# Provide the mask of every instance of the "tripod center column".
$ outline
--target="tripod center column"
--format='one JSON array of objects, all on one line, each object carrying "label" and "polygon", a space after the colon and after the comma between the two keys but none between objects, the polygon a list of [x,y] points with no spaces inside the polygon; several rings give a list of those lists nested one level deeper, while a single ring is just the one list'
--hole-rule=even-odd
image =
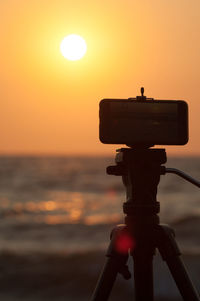
[{"label": "tripod center column", "polygon": [[158,215],[160,207],[157,201],[157,189],[160,179],[160,165],[166,162],[166,154],[164,149],[123,149],[116,155],[116,164],[123,164],[124,171],[123,174],[123,180],[126,190],[126,201],[123,205],[124,214],[126,214],[125,221],[127,229],[133,240],[134,246],[131,251],[131,255],[133,256],[134,266],[135,296],[137,301],[141,301],[145,300],[152,301],[154,300],[153,279],[153,256],[156,248],[155,229],[159,223],[159,217]]},{"label": "tripod center column", "polygon": [[126,223],[128,223],[129,218],[134,219],[134,223],[138,223],[151,224],[157,222],[155,221],[159,222],[157,214],[159,213],[159,202],[157,202],[157,187],[159,183],[160,179],[160,170],[161,164],[166,163],[166,154],[164,149],[121,149],[116,156],[116,162],[118,165],[123,164],[123,168],[124,170],[122,178],[126,189],[126,201],[123,206],[124,213],[127,215],[126,219]]}]

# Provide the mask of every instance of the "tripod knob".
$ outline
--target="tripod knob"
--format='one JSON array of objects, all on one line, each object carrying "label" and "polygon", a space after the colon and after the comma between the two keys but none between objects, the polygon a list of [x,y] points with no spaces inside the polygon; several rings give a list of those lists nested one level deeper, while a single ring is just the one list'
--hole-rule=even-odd
[{"label": "tripod knob", "polygon": [[125,174],[123,166],[117,165],[113,166],[109,166],[106,168],[106,172],[108,175],[112,175],[121,176]]}]

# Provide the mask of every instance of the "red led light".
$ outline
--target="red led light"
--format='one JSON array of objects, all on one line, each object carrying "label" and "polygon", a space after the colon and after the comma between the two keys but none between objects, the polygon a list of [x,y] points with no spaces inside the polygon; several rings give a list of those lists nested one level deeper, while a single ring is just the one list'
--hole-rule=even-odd
[{"label": "red led light", "polygon": [[135,241],[134,240],[131,236],[126,233],[121,234],[118,238],[117,237],[115,248],[116,246],[116,251],[119,253],[125,254],[127,253],[129,249],[133,249],[135,245]]}]

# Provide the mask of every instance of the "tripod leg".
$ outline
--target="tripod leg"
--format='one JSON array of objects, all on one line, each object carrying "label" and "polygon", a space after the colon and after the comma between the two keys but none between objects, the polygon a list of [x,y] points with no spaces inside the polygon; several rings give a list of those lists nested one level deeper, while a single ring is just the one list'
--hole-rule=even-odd
[{"label": "tripod leg", "polygon": [[98,281],[96,287],[92,296],[91,301],[104,301],[108,300],[110,294],[118,273],[120,273],[125,277],[123,278],[128,279],[132,276],[128,270],[126,263],[128,259],[128,248],[127,250],[124,254],[120,253],[116,250],[116,246],[118,241],[121,236],[122,238],[125,232],[126,234],[126,226],[124,225],[119,225],[112,231],[111,236],[111,241],[107,251],[106,255],[108,258]]},{"label": "tripod leg", "polygon": [[166,225],[159,225],[158,242],[158,248],[161,255],[163,259],[167,264],[174,279],[181,295],[182,295],[184,301],[200,301],[200,298],[190,279],[185,267],[180,257],[181,254],[177,244],[174,237],[174,232],[171,228]]},{"label": "tripod leg", "polygon": [[134,263],[134,271],[135,293],[135,300],[137,301],[141,301],[145,300],[152,301],[154,300],[153,275],[153,258],[155,251],[154,242],[152,241],[151,236],[146,235],[142,234],[136,239],[136,243],[135,247],[132,252],[133,259]]},{"label": "tripod leg", "polygon": [[137,301],[141,301],[145,300],[152,301],[154,300],[153,281],[153,256],[141,257],[141,254],[138,254],[138,257],[135,253],[134,258],[134,270],[135,290],[135,297]]}]

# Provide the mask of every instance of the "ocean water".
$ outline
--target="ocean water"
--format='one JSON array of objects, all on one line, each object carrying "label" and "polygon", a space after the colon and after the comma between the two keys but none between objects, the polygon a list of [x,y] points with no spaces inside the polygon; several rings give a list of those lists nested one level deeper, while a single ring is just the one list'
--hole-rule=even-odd
[{"label": "ocean water", "polygon": [[[115,224],[123,223],[122,205],[125,200],[125,190],[120,177],[106,175],[106,166],[114,164],[114,158],[94,157],[12,157],[1,156],[0,162],[0,299],[7,301],[42,301],[47,300],[64,301],[84,301],[89,300],[103,264],[111,230]],[[200,292],[200,204],[199,189],[175,175],[168,174],[161,177],[157,198],[161,206],[161,222],[171,224],[175,230],[177,241],[183,254],[184,260],[194,283]],[[154,267],[155,271],[155,295],[157,301],[181,300],[173,280],[160,257],[156,254]],[[180,169],[199,180],[200,176],[200,158],[169,158],[166,166]],[[133,277],[127,282],[119,276],[110,300],[133,300]],[[129,265],[131,271],[131,259]]]},{"label": "ocean water", "polygon": [[[20,252],[29,251],[52,252],[56,251],[69,253],[73,252],[100,249],[104,249],[108,239],[108,231],[110,231],[111,225],[123,222],[122,204],[125,200],[125,192],[121,177],[106,175],[106,166],[114,164],[114,158],[96,157],[12,157],[1,156],[0,161],[0,215],[1,219],[0,228],[0,250],[12,250]],[[158,192],[158,200],[162,206],[160,215],[162,223],[169,223],[177,226],[182,238],[181,242],[184,248],[193,252],[200,252],[199,232],[200,200],[198,188],[175,175],[169,174],[161,177]],[[169,157],[166,166],[181,169],[195,178],[200,180],[200,157],[175,158]],[[187,241],[184,237],[191,227],[192,232]]]}]

